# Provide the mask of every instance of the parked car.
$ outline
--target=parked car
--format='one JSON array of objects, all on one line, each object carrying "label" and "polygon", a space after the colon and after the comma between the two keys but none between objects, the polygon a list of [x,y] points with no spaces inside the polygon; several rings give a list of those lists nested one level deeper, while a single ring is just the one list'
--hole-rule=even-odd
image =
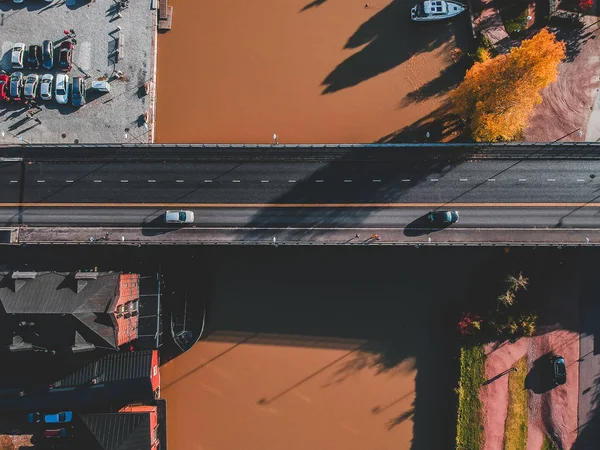
[{"label": "parked car", "polygon": [[52,92],[53,82],[54,78],[52,74],[44,74],[42,77],[40,87],[40,95],[43,100],[52,100]]},{"label": "parked car", "polygon": [[566,383],[566,366],[564,358],[561,356],[556,356],[552,358],[553,374],[553,379],[555,386],[561,385]]},{"label": "parked car", "polygon": [[16,43],[13,47],[11,54],[11,64],[12,68],[16,69],[20,69],[24,68],[24,63],[25,43]]},{"label": "parked car", "polygon": [[79,107],[83,106],[86,102],[85,95],[85,83],[83,77],[77,76],[73,77],[72,84],[72,103],[74,107]]},{"label": "parked car", "polygon": [[55,96],[57,103],[62,104],[67,104],[68,100],[69,92],[69,77],[65,74],[60,73],[56,75],[55,90]]},{"label": "parked car", "polygon": [[17,100],[17,101],[21,100],[22,90],[24,82],[22,72],[13,72],[10,77],[9,94],[11,100]]},{"label": "parked car", "polygon": [[59,53],[58,64],[62,71],[67,71],[71,70],[72,65],[73,49],[74,46],[72,42],[68,41],[63,41],[59,49]]},{"label": "parked car", "polygon": [[57,423],[66,423],[71,422],[72,418],[72,412],[70,411],[63,411],[65,412],[61,412],[54,414],[46,414],[44,417],[44,422],[52,424]]},{"label": "parked car", "polygon": [[8,100],[8,95],[9,77],[7,74],[3,73],[1,74],[0,75],[0,100],[4,100],[4,101]]},{"label": "parked car", "polygon": [[13,0],[13,4],[14,3],[18,4],[23,3],[24,0]]},{"label": "parked car", "polygon": [[43,431],[43,434],[44,438],[57,439],[63,438],[67,436],[67,431],[64,427],[59,429],[47,429]]},{"label": "parked car", "polygon": [[33,412],[28,414],[28,419],[27,419],[29,423],[37,423],[41,422],[42,418],[42,417],[41,413],[37,412]]},{"label": "parked car", "polygon": [[41,46],[37,45],[29,45],[28,57],[27,62],[28,62],[28,66],[30,70],[35,70],[39,68],[41,64],[42,56],[42,50]]},{"label": "parked car", "polygon": [[457,211],[438,211],[432,211],[427,215],[429,222],[435,225],[447,225],[455,223],[459,220],[459,215]]},{"label": "parked car", "polygon": [[24,97],[28,100],[32,100],[36,98],[37,91],[39,79],[39,76],[35,74],[29,74],[26,79],[24,89]]},{"label": "parked car", "polygon": [[182,210],[180,211],[166,211],[165,215],[165,219],[166,223],[180,224],[187,223],[194,223],[194,213],[191,211],[186,211]]},{"label": "parked car", "polygon": [[54,46],[52,41],[48,40],[44,40],[42,44],[42,59],[44,68],[49,69],[53,68],[54,62]]}]

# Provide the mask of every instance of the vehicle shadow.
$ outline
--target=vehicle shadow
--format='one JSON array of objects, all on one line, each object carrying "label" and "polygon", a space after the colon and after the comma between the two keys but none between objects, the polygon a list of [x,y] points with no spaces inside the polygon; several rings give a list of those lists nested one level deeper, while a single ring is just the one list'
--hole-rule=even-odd
[{"label": "vehicle shadow", "polygon": [[455,38],[457,46],[461,47],[469,45],[468,30],[468,15],[459,16],[452,21],[433,23],[415,23],[410,20],[409,8],[414,5],[405,0],[394,0],[361,25],[345,44],[344,49],[353,49],[362,48],[342,62],[325,78],[322,84],[325,88],[321,94],[329,94],[358,84],[396,67],[408,60],[416,54],[431,51],[444,46],[453,46],[452,42]]},{"label": "vehicle shadow", "polygon": [[443,225],[433,225],[429,220],[426,214],[405,225],[407,226],[404,229],[404,235],[407,236],[413,237],[425,235],[435,232],[440,231],[448,227],[451,224]]},{"label": "vehicle shadow", "polygon": [[142,224],[142,234],[145,236],[159,236],[176,230],[182,227],[181,226],[169,224],[165,223],[164,213],[158,216],[149,221],[144,221]]},{"label": "vehicle shadow", "polygon": [[550,353],[546,353],[535,361],[534,361],[533,365],[525,379],[525,388],[528,389],[537,394],[541,394],[549,391],[555,387],[553,380],[552,371],[551,358],[554,354]]}]

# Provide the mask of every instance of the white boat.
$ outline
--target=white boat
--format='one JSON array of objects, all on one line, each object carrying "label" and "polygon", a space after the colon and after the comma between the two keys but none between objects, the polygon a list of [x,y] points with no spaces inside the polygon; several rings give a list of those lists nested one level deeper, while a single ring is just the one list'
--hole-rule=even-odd
[{"label": "white boat", "polygon": [[466,6],[460,3],[454,1],[438,0],[425,0],[414,6],[411,10],[411,19],[414,21],[420,21],[424,22],[442,20],[454,17],[466,10]]}]

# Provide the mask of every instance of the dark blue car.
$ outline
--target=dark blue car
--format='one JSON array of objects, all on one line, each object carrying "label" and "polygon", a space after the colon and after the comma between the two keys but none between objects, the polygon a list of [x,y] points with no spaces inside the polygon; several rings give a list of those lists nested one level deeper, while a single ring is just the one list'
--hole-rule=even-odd
[{"label": "dark blue car", "polygon": [[566,364],[564,358],[561,356],[556,356],[552,359],[553,369],[553,381],[556,386],[561,385],[566,383]]}]

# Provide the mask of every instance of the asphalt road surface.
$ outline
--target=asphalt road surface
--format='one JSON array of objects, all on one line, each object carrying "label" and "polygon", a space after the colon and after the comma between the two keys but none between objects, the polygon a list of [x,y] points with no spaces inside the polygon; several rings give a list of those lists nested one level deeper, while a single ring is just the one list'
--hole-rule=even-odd
[{"label": "asphalt road surface", "polygon": [[0,162],[0,225],[81,225],[160,226],[165,209],[191,208],[196,214],[196,226],[251,227],[277,226],[322,227],[401,227],[418,228],[424,225],[422,216],[432,209],[456,209],[461,213],[459,227],[527,228],[546,227],[599,228],[600,222],[600,159],[508,159],[498,158],[476,159],[447,157],[433,158],[413,152],[406,156],[391,158],[375,157],[362,160],[350,158],[313,158],[229,161],[226,157],[184,162],[158,161],[151,162],[101,161],[96,157],[90,162],[38,159]]}]

